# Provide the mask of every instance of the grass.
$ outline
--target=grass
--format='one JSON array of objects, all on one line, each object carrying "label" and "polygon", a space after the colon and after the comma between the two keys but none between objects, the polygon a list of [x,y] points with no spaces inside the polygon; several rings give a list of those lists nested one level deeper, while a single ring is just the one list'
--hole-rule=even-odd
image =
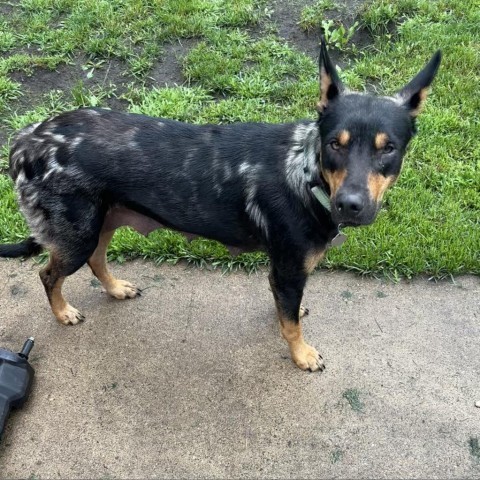
[{"label": "grass", "polygon": [[325,21],[325,11],[331,10],[335,8],[335,2],[332,0],[317,0],[314,4],[308,5],[302,9],[299,24],[303,30],[310,31],[318,29],[324,19]]},{"label": "grass", "polygon": [[[127,110],[197,123],[247,121],[286,122],[315,117],[314,109],[318,93],[317,68],[314,61],[274,34],[271,25],[264,35],[251,35],[249,28],[269,23],[269,2],[208,0],[166,0],[160,3],[143,0],[25,0],[0,22],[0,121],[7,138],[0,152],[0,168],[5,169],[9,139],[14,130],[65,109],[88,105],[106,105],[114,98],[126,100]],[[371,45],[348,58],[349,47],[356,38],[347,28],[341,35],[338,45],[344,56],[341,77],[352,88],[362,90],[366,85],[382,93],[391,93],[403,86],[423,65],[437,47],[445,54],[440,72],[419,122],[419,133],[411,145],[399,183],[386,195],[386,202],[374,226],[346,230],[349,238],[342,248],[329,250],[324,266],[395,278],[423,274],[437,278],[464,273],[480,274],[480,128],[479,30],[480,13],[471,0],[370,0],[358,11],[356,27],[371,32]],[[191,243],[172,231],[156,232],[145,238],[125,228],[116,233],[109,256],[120,261],[138,256],[173,262],[183,259],[198,264],[252,270],[268,262],[264,254],[246,254],[232,259],[219,243],[199,239]],[[149,86],[148,77],[168,42],[189,37],[196,38],[193,46],[185,54],[182,65],[185,85],[162,88]],[[26,93],[21,78],[68,65],[81,61],[84,74],[68,91],[49,90],[25,104],[21,101]],[[19,240],[28,232],[15,204],[11,183],[4,174],[0,178],[0,242]],[[90,76],[102,76],[110,59],[118,60],[132,81],[121,89],[111,84],[87,84]],[[323,12],[337,6],[326,0],[304,9],[298,21],[301,28],[312,29],[326,20]],[[341,18],[330,30],[339,30]]]}]

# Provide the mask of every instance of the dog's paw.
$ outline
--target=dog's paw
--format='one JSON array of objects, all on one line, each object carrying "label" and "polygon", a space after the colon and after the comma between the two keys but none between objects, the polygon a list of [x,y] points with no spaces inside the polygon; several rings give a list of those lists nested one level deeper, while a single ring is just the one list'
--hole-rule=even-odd
[{"label": "dog's paw", "polygon": [[108,286],[106,290],[108,294],[117,299],[134,298],[141,295],[141,290],[134,285],[126,281],[120,280],[115,280],[115,282]]},{"label": "dog's paw", "polygon": [[85,320],[85,318],[77,309],[73,307],[69,304],[66,304],[65,308],[55,313],[57,319],[61,324],[66,325],[75,325]]},{"label": "dog's paw", "polygon": [[291,347],[292,358],[296,365],[302,370],[317,371],[321,372],[325,369],[325,365],[321,356],[317,350],[306,343],[304,342],[299,344]]},{"label": "dog's paw", "polygon": [[309,309],[303,306],[305,305],[301,304],[300,306],[299,313],[299,318],[301,318],[305,316],[309,315]]}]

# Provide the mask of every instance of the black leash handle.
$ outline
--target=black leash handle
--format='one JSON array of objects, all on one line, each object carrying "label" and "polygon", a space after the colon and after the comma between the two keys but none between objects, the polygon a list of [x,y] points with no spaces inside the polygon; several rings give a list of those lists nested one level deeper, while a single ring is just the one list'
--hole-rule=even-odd
[{"label": "black leash handle", "polygon": [[22,349],[19,353],[15,353],[0,347],[0,440],[3,433],[8,415],[11,409],[21,407],[27,399],[31,390],[35,371],[28,361],[29,354],[34,345],[34,340],[31,336],[24,344]]}]

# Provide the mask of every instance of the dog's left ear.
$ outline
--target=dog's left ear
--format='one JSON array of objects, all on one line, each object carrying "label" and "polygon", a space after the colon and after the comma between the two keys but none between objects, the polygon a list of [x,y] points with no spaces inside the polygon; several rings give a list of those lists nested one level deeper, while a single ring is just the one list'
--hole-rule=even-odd
[{"label": "dog's left ear", "polygon": [[441,53],[439,49],[433,56],[426,66],[401,90],[396,95],[398,102],[407,109],[412,117],[416,117],[420,111],[426,98],[428,93],[428,89],[436,75],[441,61]]},{"label": "dog's left ear", "polygon": [[321,113],[333,99],[337,97],[345,88],[339,78],[335,67],[331,61],[326,48],[326,42],[322,36],[319,61],[320,81],[320,100],[317,106],[319,112]]}]

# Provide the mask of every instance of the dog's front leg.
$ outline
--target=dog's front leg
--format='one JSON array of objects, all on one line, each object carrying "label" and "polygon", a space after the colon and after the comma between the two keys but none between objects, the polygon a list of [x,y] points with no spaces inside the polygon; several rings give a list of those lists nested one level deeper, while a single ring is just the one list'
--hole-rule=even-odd
[{"label": "dog's front leg", "polygon": [[303,370],[317,371],[318,370],[323,371],[325,367],[322,358],[316,349],[306,343],[303,337],[300,319],[301,311],[301,301],[303,294],[303,290],[306,283],[307,275],[303,270],[289,269],[280,269],[273,263],[269,279],[276,305],[282,335],[288,343],[292,358],[296,365]]}]

